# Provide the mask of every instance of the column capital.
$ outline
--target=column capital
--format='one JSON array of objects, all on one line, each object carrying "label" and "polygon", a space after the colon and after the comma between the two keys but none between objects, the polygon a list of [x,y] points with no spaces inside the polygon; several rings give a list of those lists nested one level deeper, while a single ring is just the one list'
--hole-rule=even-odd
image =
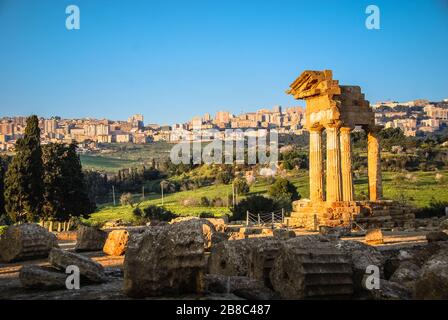
[{"label": "column capital", "polygon": [[340,132],[345,133],[349,133],[355,128],[344,126],[343,126],[340,128]]},{"label": "column capital", "polygon": [[319,133],[323,131],[324,127],[320,125],[318,126],[314,126],[310,128],[309,129],[310,132],[319,132]]},{"label": "column capital", "polygon": [[342,121],[338,120],[335,121],[330,123],[325,124],[325,129],[338,129],[342,127]]}]

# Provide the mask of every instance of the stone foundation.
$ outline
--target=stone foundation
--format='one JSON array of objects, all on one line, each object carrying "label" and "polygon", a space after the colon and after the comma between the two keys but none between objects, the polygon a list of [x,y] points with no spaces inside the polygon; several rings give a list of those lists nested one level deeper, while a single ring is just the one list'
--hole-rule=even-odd
[{"label": "stone foundation", "polygon": [[341,226],[348,226],[352,220],[365,229],[376,228],[390,228],[397,227],[410,228],[414,227],[414,221],[415,217],[412,207],[401,205],[395,201],[389,200],[365,201],[346,201],[334,202],[330,204],[326,202],[311,202],[308,200],[300,200],[293,203],[293,210],[291,217],[287,218],[287,224],[291,227],[300,227],[312,230],[318,230],[319,226],[328,226],[332,227]]}]

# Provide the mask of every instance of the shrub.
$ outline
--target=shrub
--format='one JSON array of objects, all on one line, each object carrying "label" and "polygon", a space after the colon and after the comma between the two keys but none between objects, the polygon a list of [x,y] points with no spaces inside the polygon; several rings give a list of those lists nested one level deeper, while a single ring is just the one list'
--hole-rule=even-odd
[{"label": "shrub", "polygon": [[220,184],[229,184],[232,178],[231,172],[227,171],[222,171],[224,172],[220,172],[216,175],[215,182],[215,183]]},{"label": "shrub", "polygon": [[448,201],[444,201],[436,200],[435,198],[431,198],[431,199],[428,206],[417,211],[416,216],[417,218],[421,218],[440,217],[445,216],[445,208],[448,207]]},{"label": "shrub", "polygon": [[299,200],[300,199],[300,195],[297,191],[296,187],[287,179],[282,177],[276,179],[274,183],[269,187],[268,191],[268,195],[272,198],[278,200],[283,200],[288,199],[291,201]]},{"label": "shrub", "polygon": [[237,178],[234,180],[234,184],[235,190],[237,193],[238,194],[245,195],[249,193],[250,189],[249,185],[246,180],[247,179],[241,178]]},{"label": "shrub", "polygon": [[199,214],[199,218],[214,218],[214,214],[210,212],[202,212]]},{"label": "shrub", "polygon": [[274,200],[263,196],[256,195],[254,196],[250,196],[243,200],[232,209],[232,213],[231,220],[245,220],[247,211],[252,213],[256,213],[274,211],[278,209],[278,207]]},{"label": "shrub", "polygon": [[168,210],[163,207],[156,206],[154,205],[150,205],[142,210],[139,208],[135,208],[133,211],[133,215],[136,221],[143,224],[152,221],[169,221],[177,217],[177,215]]},{"label": "shrub", "polygon": [[203,196],[204,197],[201,197],[200,201],[200,205],[204,207],[206,207],[210,206],[210,201],[207,197]]}]

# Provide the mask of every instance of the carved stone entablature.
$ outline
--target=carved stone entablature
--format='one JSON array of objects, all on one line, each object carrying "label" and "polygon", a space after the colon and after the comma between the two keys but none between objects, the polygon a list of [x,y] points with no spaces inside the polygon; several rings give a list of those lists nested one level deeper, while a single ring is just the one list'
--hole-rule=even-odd
[{"label": "carved stone entablature", "polygon": [[374,126],[374,114],[369,104],[369,101],[365,100],[359,86],[340,86],[338,81],[333,79],[331,70],[323,71],[304,71],[291,85],[287,93],[293,95],[295,99],[304,99],[306,102],[306,126],[308,130],[313,128],[324,127],[335,123],[340,122],[341,126],[354,128],[356,125],[369,126]]}]

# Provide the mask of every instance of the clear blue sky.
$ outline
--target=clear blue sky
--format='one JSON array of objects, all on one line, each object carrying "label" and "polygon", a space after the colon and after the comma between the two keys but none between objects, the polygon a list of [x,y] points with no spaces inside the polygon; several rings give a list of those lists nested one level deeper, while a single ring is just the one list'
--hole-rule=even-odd
[{"label": "clear blue sky", "polygon": [[[186,121],[193,116],[222,109],[237,113],[262,107],[304,105],[303,101],[295,101],[284,93],[290,83],[305,69],[333,69],[335,78],[344,84],[360,84],[369,101],[392,99],[401,101],[422,98],[437,100],[448,97],[448,4],[446,0],[383,1],[341,0],[337,1],[235,0],[130,1],[92,0],[0,0],[0,116],[36,113],[41,116],[88,117],[123,119],[134,113],[144,113],[145,122],[172,123]],[[65,7],[70,4],[78,5],[81,12],[81,30],[69,31],[65,28]],[[370,4],[377,4],[381,10],[381,30],[366,30],[365,25],[365,8]]]}]

